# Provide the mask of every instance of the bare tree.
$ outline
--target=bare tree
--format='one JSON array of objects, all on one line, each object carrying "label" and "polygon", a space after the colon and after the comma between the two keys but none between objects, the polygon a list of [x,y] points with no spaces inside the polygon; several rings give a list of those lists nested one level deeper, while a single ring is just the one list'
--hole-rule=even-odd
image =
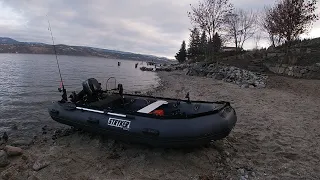
[{"label": "bare tree", "polygon": [[276,19],[277,14],[275,13],[274,13],[273,9],[269,7],[265,7],[264,12],[262,15],[262,16],[259,21],[259,24],[262,29],[263,32],[267,33],[272,47],[274,47],[280,45],[282,42],[283,44],[283,39],[279,34],[278,30],[277,29],[277,25],[274,19]]},{"label": "bare tree", "polygon": [[256,23],[257,18],[256,14],[251,11],[246,11],[239,9],[234,11],[234,12],[227,15],[225,20],[226,24],[226,31],[228,36],[232,38],[236,47],[236,49],[242,49],[245,41],[252,37],[253,37],[257,28]]},{"label": "bare tree", "polygon": [[263,22],[264,27],[269,34],[274,46],[275,46],[275,39],[277,38],[279,44],[283,40],[290,47],[290,42],[298,38],[301,34],[305,33],[314,21],[318,19],[318,15],[315,13],[317,0],[281,0],[275,7],[271,8],[266,8],[265,15]]},{"label": "bare tree", "polygon": [[190,4],[191,8],[191,12],[187,12],[192,24],[200,28],[200,30],[205,31],[208,35],[209,41],[212,40],[216,32],[220,31],[224,23],[225,15],[231,12],[233,8],[232,4],[227,0],[202,0],[201,2],[200,0],[198,6],[193,6]]},{"label": "bare tree", "polygon": [[277,25],[277,29],[281,37],[287,41],[285,42],[290,42],[296,39],[302,34],[307,31],[308,28],[312,23],[314,21],[319,17],[315,13],[317,0],[282,0],[274,9],[274,13],[279,14],[274,16],[274,20]]}]

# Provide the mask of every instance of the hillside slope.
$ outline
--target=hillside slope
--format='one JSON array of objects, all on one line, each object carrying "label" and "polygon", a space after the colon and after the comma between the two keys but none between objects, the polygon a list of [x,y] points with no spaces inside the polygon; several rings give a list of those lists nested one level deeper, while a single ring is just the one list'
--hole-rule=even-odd
[{"label": "hillside slope", "polygon": [[[159,57],[151,55],[140,54],[128,52],[120,51],[90,47],[80,46],[59,45],[55,45],[57,54],[62,55],[88,56],[104,57],[105,58],[121,59],[145,61],[152,61],[158,63],[167,63],[172,61],[167,58],[163,57]],[[54,49],[52,45],[42,43],[24,42],[20,42],[10,38],[4,37],[0,37],[0,53],[14,53],[37,54],[54,54]]]},{"label": "hillside slope", "polygon": [[[284,45],[283,45],[273,48],[254,50],[242,52],[239,55],[223,57],[215,61],[223,62],[227,64],[241,68],[247,69],[251,71],[262,72],[266,70],[264,63],[276,63],[280,64],[284,62],[286,49]],[[290,49],[291,54],[296,66],[308,66],[312,65],[316,63],[320,63],[320,38],[316,38],[312,39],[298,40],[293,43]]]}]

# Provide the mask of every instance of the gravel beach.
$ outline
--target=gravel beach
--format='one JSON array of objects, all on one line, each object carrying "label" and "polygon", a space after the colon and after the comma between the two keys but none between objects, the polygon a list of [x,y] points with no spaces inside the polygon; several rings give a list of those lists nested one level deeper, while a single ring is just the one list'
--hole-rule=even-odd
[{"label": "gravel beach", "polygon": [[[66,126],[59,129],[53,129],[49,127],[43,127],[43,133],[34,138],[33,142],[20,142],[20,146],[23,150],[22,155],[7,157],[10,164],[0,168],[0,179],[17,179],[21,180],[52,179],[98,180],[107,179],[190,179],[290,179],[320,179],[320,169],[319,165],[320,159],[320,80],[306,80],[275,76],[269,76],[266,88],[242,88],[237,85],[204,77],[186,76],[184,71],[175,71],[171,72],[159,72],[158,75],[161,79],[161,86],[148,93],[157,96],[184,98],[188,91],[192,100],[218,101],[222,100],[231,102],[237,113],[238,121],[234,129],[226,139],[214,142],[208,146],[191,149],[162,149],[121,143],[96,135],[80,131],[74,131]],[[15,140],[9,140],[8,145]]]}]

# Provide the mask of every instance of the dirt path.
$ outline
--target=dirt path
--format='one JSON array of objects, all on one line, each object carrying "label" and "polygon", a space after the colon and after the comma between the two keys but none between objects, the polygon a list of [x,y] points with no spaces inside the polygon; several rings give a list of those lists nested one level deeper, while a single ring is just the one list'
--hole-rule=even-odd
[{"label": "dirt path", "polygon": [[[2,178],[23,179],[78,179],[195,179],[307,179],[320,179],[320,169],[319,165],[320,157],[320,99],[320,80],[299,80],[275,76],[270,78],[268,87],[264,89],[242,89],[236,85],[207,78],[185,76],[183,72],[161,72],[159,75],[164,85],[151,94],[158,96],[183,98],[188,91],[192,100],[205,100],[212,101],[221,100],[230,101],[236,110],[238,117],[238,121],[236,127],[227,139],[216,142],[207,147],[184,150],[160,149],[152,149],[147,147],[117,143],[111,140],[81,132],[71,133],[54,140],[51,138],[54,130],[49,130],[43,137],[36,139],[35,144],[26,149],[23,156],[11,159],[11,164],[5,168],[0,169]],[[36,160],[49,165],[38,171],[31,170]]]}]

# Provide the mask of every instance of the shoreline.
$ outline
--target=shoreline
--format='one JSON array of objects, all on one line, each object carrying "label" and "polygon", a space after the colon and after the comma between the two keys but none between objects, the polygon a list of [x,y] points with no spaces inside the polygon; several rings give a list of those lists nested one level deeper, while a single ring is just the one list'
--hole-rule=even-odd
[{"label": "shoreline", "polygon": [[[147,92],[155,96],[182,98],[190,91],[190,100],[223,100],[231,102],[237,113],[238,121],[234,129],[226,139],[215,142],[208,146],[191,149],[169,149],[149,148],[144,146],[121,143],[107,138],[80,131],[75,131],[68,128],[57,129],[43,128],[44,134],[39,134],[32,145],[24,147],[23,156],[10,158],[11,163],[6,168],[0,168],[0,177],[9,176],[14,179],[26,179],[30,178],[45,179],[176,179],[309,179],[319,179],[320,169],[317,165],[320,158],[319,135],[320,121],[320,93],[318,89],[320,85],[320,80],[297,80],[289,78],[275,76],[270,78],[266,89],[243,89],[237,85],[204,77],[186,76],[184,71],[174,71],[172,72],[156,72],[160,79],[159,86]],[[46,166],[39,170],[34,170],[33,167],[36,162]]]},{"label": "shoreline", "polygon": [[[101,56],[91,56],[87,55],[89,56],[81,55],[63,54],[57,54],[58,58],[61,56],[73,57],[90,58],[100,58],[104,59],[117,60],[121,61],[122,60],[126,61],[143,62],[148,62],[148,60],[138,59],[124,59],[111,57]],[[0,52],[0,55],[38,55],[43,56],[50,55],[55,56],[54,52],[53,54],[49,54],[43,53],[44,54],[38,53],[4,53]]]}]

